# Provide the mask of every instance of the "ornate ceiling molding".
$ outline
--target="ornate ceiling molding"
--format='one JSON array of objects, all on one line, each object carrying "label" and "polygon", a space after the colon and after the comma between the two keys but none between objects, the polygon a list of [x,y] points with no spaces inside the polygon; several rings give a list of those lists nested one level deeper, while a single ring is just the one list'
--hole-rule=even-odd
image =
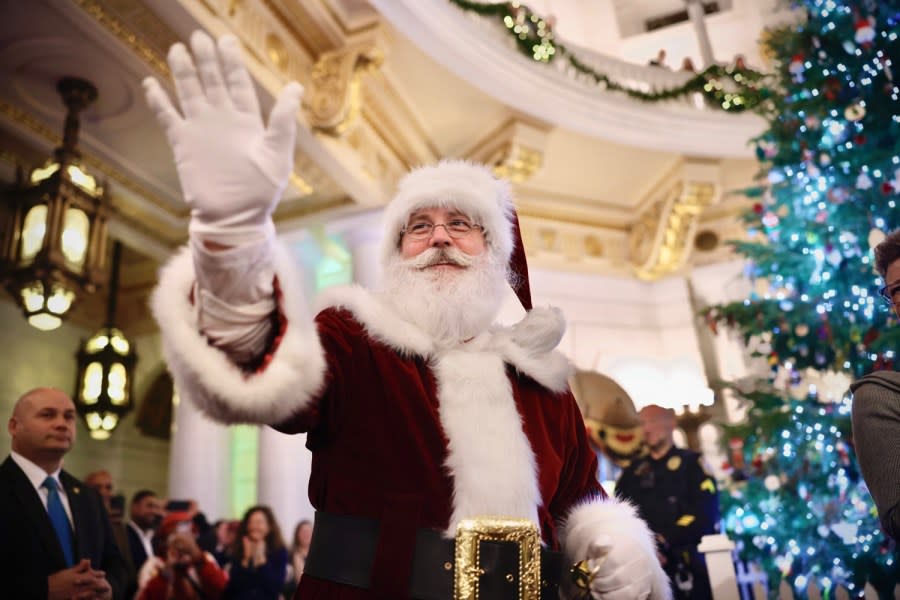
[{"label": "ornate ceiling molding", "polygon": [[313,66],[310,84],[304,95],[303,104],[311,126],[316,130],[333,136],[341,136],[357,123],[361,112],[361,79],[363,75],[380,67],[383,61],[383,52],[375,43],[369,43],[364,45],[347,47],[338,51],[323,53]]},{"label": "ornate ceiling molding", "polygon": [[628,238],[629,256],[635,273],[639,278],[652,281],[677,272],[687,263],[694,245],[694,237],[701,215],[705,208],[717,202],[721,193],[718,181],[718,168],[715,164],[688,162],[680,170],[673,179],[667,181],[651,194],[651,201],[632,226]]},{"label": "ornate ceiling molding", "polygon": [[549,131],[549,127],[530,124],[518,119],[511,119],[499,129],[488,134],[470,151],[466,154],[470,159],[491,166],[495,174],[517,184],[526,182],[542,167]]},{"label": "ornate ceiling molding", "polygon": [[[644,104],[605,91],[549,65],[539,65],[510,48],[508,36],[482,25],[445,0],[370,0],[389,22],[435,60],[464,80],[505,104],[545,122],[564,127],[583,134],[624,144],[697,156],[748,157],[752,154],[745,142],[763,129],[765,122],[753,115],[733,115],[704,110],[685,104],[664,103]],[[619,62],[623,69],[636,72],[650,68]]]},{"label": "ornate ceiling molding", "polygon": [[127,12],[118,11],[103,0],[74,0],[75,4],[89,15],[99,24],[153,68],[159,75],[167,79],[171,76],[165,57],[165,49],[179,40],[172,30],[151,11],[139,3],[129,3]]}]

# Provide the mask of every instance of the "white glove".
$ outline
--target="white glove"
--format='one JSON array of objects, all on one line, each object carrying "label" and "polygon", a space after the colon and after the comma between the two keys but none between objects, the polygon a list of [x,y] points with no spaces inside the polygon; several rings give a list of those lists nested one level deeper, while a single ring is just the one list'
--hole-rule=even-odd
[{"label": "white glove", "polygon": [[588,568],[592,574],[589,587],[593,600],[648,600],[667,599],[671,597],[670,589],[654,589],[659,585],[660,580],[667,581],[655,555],[648,554],[647,549],[630,536],[617,537],[615,541],[608,535],[603,534],[596,537],[587,548]]},{"label": "white glove", "polygon": [[242,61],[238,39],[228,34],[218,40],[218,48],[207,34],[196,30],[190,40],[196,66],[182,43],[174,44],[167,55],[183,117],[174,107],[168,95],[154,78],[146,78],[143,83],[148,104],[163,127],[174,153],[176,166],[185,200],[191,209],[190,231],[204,240],[234,245],[260,238],[260,234],[274,235],[271,216],[292,172],[296,125],[296,114],[303,88],[296,82],[289,83],[280,93],[271,112],[267,128],[263,123],[254,86]]}]

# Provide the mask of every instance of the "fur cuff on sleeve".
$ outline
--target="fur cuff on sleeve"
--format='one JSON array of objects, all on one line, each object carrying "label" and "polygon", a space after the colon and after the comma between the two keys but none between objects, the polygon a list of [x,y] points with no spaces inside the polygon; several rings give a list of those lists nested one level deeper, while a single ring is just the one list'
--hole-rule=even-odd
[{"label": "fur cuff on sleeve", "polygon": [[223,423],[247,422],[269,424],[281,422],[307,407],[321,391],[325,373],[325,357],[318,337],[306,308],[297,269],[288,251],[280,245],[275,245],[274,266],[282,291],[282,311],[287,320],[287,329],[271,361],[262,372],[249,374],[230,360],[225,353],[209,344],[207,338],[198,332],[195,310],[190,297],[195,278],[190,247],[183,248],[161,271],[159,284],[151,297],[151,309],[161,331],[164,354],[179,393],[193,402],[202,412]]},{"label": "fur cuff on sleeve", "polygon": [[629,503],[613,499],[599,499],[576,506],[569,514],[559,534],[567,564],[574,564],[586,558],[589,545],[601,534],[609,535],[614,541],[617,537],[630,537],[650,557],[655,572],[652,599],[671,599],[670,582],[657,560],[657,551],[653,533],[638,515],[636,509]]}]

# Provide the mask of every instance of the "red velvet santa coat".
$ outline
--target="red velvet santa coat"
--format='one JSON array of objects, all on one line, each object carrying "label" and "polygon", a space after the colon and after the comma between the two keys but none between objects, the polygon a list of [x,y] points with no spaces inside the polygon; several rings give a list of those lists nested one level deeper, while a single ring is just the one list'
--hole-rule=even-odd
[{"label": "red velvet santa coat", "polygon": [[[382,519],[393,534],[375,562],[380,580],[409,571],[405,559],[417,527],[430,527],[453,532],[460,519],[483,515],[529,518],[540,524],[545,544],[564,550],[572,562],[585,558],[586,547],[598,533],[635,536],[650,555],[654,554],[651,534],[629,505],[606,499],[595,478],[596,457],[588,445],[580,413],[566,385],[571,364],[552,347],[559,340],[558,319],[551,310],[534,310],[517,326],[492,328],[455,349],[439,349],[425,332],[402,320],[376,297],[361,288],[344,288],[325,300],[331,306],[318,315],[315,329],[302,310],[302,299],[289,257],[280,252],[275,263],[283,294],[280,303],[288,324],[262,372],[248,376],[199,335],[190,299],[194,276],[190,255],[186,250],[164,269],[152,306],[161,329],[167,361],[180,391],[206,413],[223,422],[247,421],[272,424],[286,432],[308,431],[308,446],[313,453],[309,498],[317,510]],[[299,587],[303,598],[366,598],[368,592],[305,578]]]}]

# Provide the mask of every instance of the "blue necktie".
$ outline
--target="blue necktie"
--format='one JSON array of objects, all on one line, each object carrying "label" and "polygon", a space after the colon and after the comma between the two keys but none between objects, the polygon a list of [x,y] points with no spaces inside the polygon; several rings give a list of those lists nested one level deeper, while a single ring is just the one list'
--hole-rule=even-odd
[{"label": "blue necktie", "polygon": [[43,482],[42,486],[48,490],[47,507],[48,514],[62,548],[66,560],[67,568],[73,566],[74,562],[72,536],[69,520],[62,503],[58,489],[56,480],[49,476]]}]

